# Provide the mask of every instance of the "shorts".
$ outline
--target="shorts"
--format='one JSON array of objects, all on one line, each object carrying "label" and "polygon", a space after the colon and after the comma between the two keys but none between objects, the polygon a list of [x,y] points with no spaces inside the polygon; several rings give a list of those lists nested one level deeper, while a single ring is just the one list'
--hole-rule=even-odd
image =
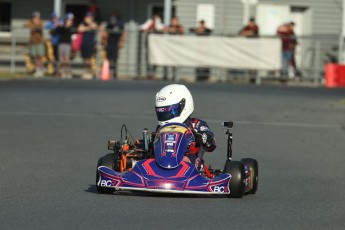
[{"label": "shorts", "polygon": [[45,55],[45,47],[43,43],[39,44],[32,44],[30,48],[30,52],[31,56],[36,57],[41,57]]},{"label": "shorts", "polygon": [[106,48],[107,58],[110,61],[114,61],[116,62],[118,58],[118,47],[116,46],[109,46]]},{"label": "shorts", "polygon": [[88,43],[90,44],[84,43],[83,42],[81,48],[80,52],[81,50],[81,55],[83,59],[87,59],[91,58],[91,57],[94,52],[94,43]]},{"label": "shorts", "polygon": [[71,55],[71,45],[67,43],[60,43],[58,46],[58,53],[59,61],[62,62],[66,60],[69,60]]}]

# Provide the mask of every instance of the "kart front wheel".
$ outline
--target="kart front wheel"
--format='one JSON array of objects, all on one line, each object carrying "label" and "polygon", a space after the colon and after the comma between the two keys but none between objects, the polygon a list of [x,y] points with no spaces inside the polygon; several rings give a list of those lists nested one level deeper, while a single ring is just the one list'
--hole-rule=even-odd
[{"label": "kart front wheel", "polygon": [[233,161],[227,160],[225,164],[225,166],[223,172],[231,175],[231,178],[229,182],[229,187],[230,193],[228,196],[232,198],[240,198],[243,196],[245,187],[245,168],[241,161]]},{"label": "kart front wheel", "polygon": [[240,161],[247,167],[248,167],[251,173],[250,178],[251,176],[252,189],[246,192],[248,194],[255,194],[257,190],[258,186],[258,164],[257,160],[250,158],[244,158]]},{"label": "kart front wheel", "polygon": [[107,167],[113,170],[115,169],[115,154],[114,156],[113,152],[102,157],[98,160],[96,172],[96,184],[97,190],[99,193],[106,194],[112,194],[115,190],[114,188],[110,188],[98,186],[99,178],[99,176],[98,167],[103,166]]}]

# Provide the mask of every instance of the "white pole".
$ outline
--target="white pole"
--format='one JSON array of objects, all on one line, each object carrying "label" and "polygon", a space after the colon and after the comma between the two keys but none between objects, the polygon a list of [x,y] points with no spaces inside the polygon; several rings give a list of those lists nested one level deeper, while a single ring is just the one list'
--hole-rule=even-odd
[{"label": "white pole", "polygon": [[54,12],[58,15],[56,16],[61,17],[61,0],[54,0]]},{"label": "white pole", "polygon": [[167,27],[170,23],[170,22],[172,11],[172,0],[164,0],[164,23]]}]

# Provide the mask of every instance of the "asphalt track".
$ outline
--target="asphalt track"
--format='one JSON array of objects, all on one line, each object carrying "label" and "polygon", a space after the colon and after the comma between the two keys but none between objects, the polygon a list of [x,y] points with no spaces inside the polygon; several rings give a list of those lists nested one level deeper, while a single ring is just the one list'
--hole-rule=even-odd
[{"label": "asphalt track", "polygon": [[124,122],[135,136],[140,136],[142,128],[146,127],[152,130],[155,126],[154,95],[166,82],[116,81],[112,82],[28,80],[0,82],[0,229],[345,229],[345,90],[329,90],[318,88],[289,88],[281,86],[252,86],[221,84],[198,84],[188,85],[194,97],[196,106],[195,115],[208,121],[217,136],[218,149],[205,159],[215,167],[223,167],[225,156],[225,136],[219,124],[223,120],[231,119],[235,121],[234,138],[234,158],[251,157],[258,159],[260,167],[260,180],[257,194],[245,196],[241,199],[231,199],[224,197],[178,196],[136,193],[119,193],[112,195],[97,194],[95,187],[95,170],[97,159],[108,152],[106,148],[106,140],[119,138],[121,126]]}]

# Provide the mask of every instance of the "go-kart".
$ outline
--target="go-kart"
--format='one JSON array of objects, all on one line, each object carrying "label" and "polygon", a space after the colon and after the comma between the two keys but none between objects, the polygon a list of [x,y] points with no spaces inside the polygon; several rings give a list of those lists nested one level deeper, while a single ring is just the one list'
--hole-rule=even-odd
[{"label": "go-kart", "polygon": [[[230,197],[240,198],[245,194],[253,194],[257,191],[258,183],[258,164],[256,160],[251,158],[245,158],[240,161],[232,161],[232,133],[230,132],[233,127],[233,122],[223,122],[223,126],[226,130],[227,140],[227,158],[223,170],[214,170],[206,166],[204,161],[201,159],[202,165],[198,168],[187,160],[185,156],[189,153],[190,143],[195,142],[197,133],[183,124],[177,123],[172,123],[161,127],[154,136],[154,141],[149,141],[148,132],[146,128],[143,132],[143,139],[139,141],[130,140],[127,136],[129,132],[124,124],[121,130],[121,141],[108,141],[108,147],[112,152],[100,158],[97,165],[96,180],[97,191],[100,193],[112,194],[115,190],[120,191],[124,190],[166,193],[199,194],[225,194]],[[127,135],[124,140],[122,138],[123,128]]]}]

